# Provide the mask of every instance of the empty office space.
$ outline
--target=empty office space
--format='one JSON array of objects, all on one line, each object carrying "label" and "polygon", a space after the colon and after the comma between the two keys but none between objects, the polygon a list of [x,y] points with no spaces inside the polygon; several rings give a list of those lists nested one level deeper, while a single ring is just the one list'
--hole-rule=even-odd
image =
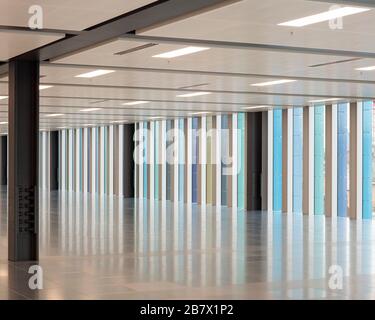
[{"label": "empty office space", "polygon": [[131,0],[22,1],[0,0],[0,300],[250,300],[375,299],[375,293],[375,54],[374,36],[375,3],[364,0]]}]

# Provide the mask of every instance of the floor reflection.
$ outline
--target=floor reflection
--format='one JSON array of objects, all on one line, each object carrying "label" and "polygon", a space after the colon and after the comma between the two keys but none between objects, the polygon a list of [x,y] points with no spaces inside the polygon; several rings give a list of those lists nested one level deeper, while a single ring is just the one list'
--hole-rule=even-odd
[{"label": "floor reflection", "polygon": [[[6,191],[1,189],[0,222],[0,299],[175,299],[326,299],[375,299],[374,221],[354,221],[344,218],[326,218],[322,216],[239,211],[234,209],[155,201],[122,199],[117,197],[95,196],[88,194],[61,192],[40,192],[40,263],[44,271],[44,289],[37,292],[26,289],[28,264],[7,264],[7,230]],[[329,270],[335,264],[343,270],[343,287],[340,291],[329,286],[331,275]]]}]

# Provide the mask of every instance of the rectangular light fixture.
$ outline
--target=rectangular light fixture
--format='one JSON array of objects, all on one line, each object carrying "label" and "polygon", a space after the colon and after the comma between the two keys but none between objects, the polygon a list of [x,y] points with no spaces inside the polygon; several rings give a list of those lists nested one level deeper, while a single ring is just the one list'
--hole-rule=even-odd
[{"label": "rectangular light fixture", "polygon": [[8,96],[0,96],[0,100],[8,99]]},{"label": "rectangular light fixture", "polygon": [[189,115],[204,115],[211,114],[211,112],[196,112],[192,113],[189,113]]},{"label": "rectangular light fixture", "polygon": [[307,101],[310,103],[316,103],[327,102],[334,101],[343,100],[343,98],[330,98],[326,99],[322,99],[314,100]]},{"label": "rectangular light fixture", "polygon": [[357,68],[354,70],[363,71],[371,71],[375,70],[375,66],[371,66],[367,67],[363,67]]},{"label": "rectangular light fixture", "polygon": [[253,106],[245,107],[242,109],[250,110],[248,109],[253,109],[268,108],[272,106],[263,105],[260,105],[258,106]]},{"label": "rectangular light fixture", "polygon": [[108,74],[115,72],[114,70],[104,70],[100,69],[98,70],[97,70],[81,74],[75,76],[75,77],[80,78],[92,78]]},{"label": "rectangular light fixture", "polygon": [[188,47],[187,47],[171,51],[156,55],[152,56],[155,58],[174,58],[178,57],[195,53],[211,49],[207,47],[200,47],[190,46]]},{"label": "rectangular light fixture", "polygon": [[4,125],[9,123],[8,122],[0,122],[0,125]]},{"label": "rectangular light fixture", "polygon": [[46,115],[46,117],[57,117],[65,115],[63,114],[50,114]]},{"label": "rectangular light fixture", "polygon": [[150,117],[147,119],[152,120],[162,119],[162,117],[158,116],[154,116],[156,117]]},{"label": "rectangular light fixture", "polygon": [[127,120],[121,120],[117,121],[113,121],[110,123],[114,124],[121,123],[125,123],[129,121]]},{"label": "rectangular light fixture", "polygon": [[40,85],[39,88],[39,90],[43,90],[46,89],[54,87],[51,85]]},{"label": "rectangular light fixture", "polygon": [[61,130],[66,129],[67,129],[67,127],[57,127],[57,129],[63,129]]},{"label": "rectangular light fixture", "polygon": [[351,15],[360,13],[365,12],[370,10],[369,8],[365,8],[345,6],[340,8],[335,9],[326,11],[318,14],[312,15],[297,19],[285,22],[278,24],[279,26],[302,27],[313,24],[331,20]]},{"label": "rectangular light fixture", "polygon": [[124,103],[121,105],[126,105],[131,106],[138,105],[147,104],[150,102],[148,101],[133,101],[131,102]]},{"label": "rectangular light fixture", "polygon": [[185,94],[177,95],[177,97],[194,97],[206,95],[213,94],[210,92],[192,92],[194,93],[189,93]]},{"label": "rectangular light fixture", "polygon": [[89,112],[101,110],[103,108],[88,108],[84,109],[81,109],[80,112]]},{"label": "rectangular light fixture", "polygon": [[265,82],[253,84],[250,85],[253,86],[260,86],[258,87],[266,86],[270,86],[275,85],[288,83],[297,81],[298,80],[288,79],[280,79],[282,80],[278,80]]}]

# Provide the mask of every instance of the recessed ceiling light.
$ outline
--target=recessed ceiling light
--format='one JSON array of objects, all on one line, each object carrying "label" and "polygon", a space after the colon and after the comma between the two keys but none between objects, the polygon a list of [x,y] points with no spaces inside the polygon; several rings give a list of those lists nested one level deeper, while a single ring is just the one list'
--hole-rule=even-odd
[{"label": "recessed ceiling light", "polygon": [[115,72],[114,70],[104,70],[100,69],[98,70],[97,70],[81,74],[75,76],[75,77],[80,78],[92,78],[108,74]]},{"label": "recessed ceiling light", "polygon": [[57,129],[67,129],[67,127],[57,127]]},{"label": "recessed ceiling light", "polygon": [[101,110],[103,108],[88,108],[84,109],[81,109],[80,112],[89,112]]},{"label": "recessed ceiling light", "polygon": [[115,124],[124,123],[128,122],[128,120],[119,120],[117,121],[112,121],[111,124]]},{"label": "recessed ceiling light", "polygon": [[189,113],[189,115],[202,115],[211,114],[211,112],[196,112],[192,113]]},{"label": "recessed ceiling light", "polygon": [[185,55],[187,55],[203,51],[211,49],[207,47],[200,47],[190,46],[184,48],[171,51],[156,55],[152,56],[155,58],[173,58]]},{"label": "recessed ceiling light", "polygon": [[46,89],[54,87],[51,85],[40,85],[39,88],[39,90],[43,90]]},{"label": "recessed ceiling light", "polygon": [[310,103],[316,103],[325,102],[334,101],[343,100],[343,98],[330,98],[326,99],[313,100],[307,101]]},{"label": "recessed ceiling light", "polygon": [[162,119],[162,117],[158,116],[154,116],[156,117],[150,117],[147,119],[152,120]]},{"label": "recessed ceiling light", "polygon": [[9,123],[8,122],[0,122],[0,125],[4,125]]},{"label": "recessed ceiling light", "polygon": [[83,126],[95,126],[95,124],[86,124]]},{"label": "recessed ceiling light", "polygon": [[133,101],[131,102],[124,103],[121,105],[126,105],[131,106],[136,105],[147,104],[150,102],[148,101]]},{"label": "recessed ceiling light", "polygon": [[50,114],[46,115],[46,117],[57,117],[65,115],[63,114]]},{"label": "recessed ceiling light", "polygon": [[213,94],[210,92],[195,92],[193,93],[189,93],[185,94],[177,95],[177,97],[193,97],[207,95]]},{"label": "recessed ceiling light", "polygon": [[8,96],[0,96],[0,100],[8,99]]},{"label": "recessed ceiling light", "polygon": [[346,16],[364,12],[370,10],[369,8],[365,8],[355,7],[345,6],[347,7],[342,7],[337,9],[331,10],[317,14],[297,19],[278,24],[280,26],[302,27],[305,26],[317,23],[331,20]]},{"label": "recessed ceiling light", "polygon": [[251,86],[269,86],[281,84],[293,82],[297,81],[298,80],[288,79],[280,79],[282,80],[278,80],[266,82],[261,83],[251,84]]},{"label": "recessed ceiling light", "polygon": [[260,106],[254,106],[244,107],[242,108],[247,110],[251,109],[255,109],[264,108],[268,108],[272,106],[262,105],[258,105]]},{"label": "recessed ceiling light", "polygon": [[363,71],[371,71],[375,70],[375,66],[371,66],[367,67],[363,67],[357,68],[354,70]]}]

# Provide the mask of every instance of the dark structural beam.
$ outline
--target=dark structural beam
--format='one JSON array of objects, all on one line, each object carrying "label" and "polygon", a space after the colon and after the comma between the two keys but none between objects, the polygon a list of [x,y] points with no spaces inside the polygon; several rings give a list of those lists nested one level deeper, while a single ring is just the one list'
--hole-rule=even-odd
[{"label": "dark structural beam", "polygon": [[9,62],[9,172],[8,195],[8,212],[9,216],[8,227],[8,256],[10,261],[38,261],[38,151],[39,117],[39,61],[14,59]]},{"label": "dark structural beam", "polygon": [[262,208],[261,186],[262,166],[262,112],[252,112],[246,114],[247,128],[246,137],[247,155],[246,159],[247,163],[247,174],[246,179],[247,191],[246,196],[247,206],[247,210],[261,210]]},{"label": "dark structural beam", "polygon": [[0,137],[0,185],[5,186],[7,185],[7,135],[6,137],[5,135]]},{"label": "dark structural beam", "polygon": [[134,172],[135,168],[133,156],[134,151],[135,147],[134,137],[135,129],[135,124],[125,124],[124,126],[123,139],[124,143],[123,148],[124,146],[123,171],[123,192],[124,198],[134,198]]},{"label": "dark structural beam", "polygon": [[58,131],[52,131],[50,134],[50,189],[51,191],[58,190],[58,175],[59,177],[58,170],[58,156],[59,144]]}]

